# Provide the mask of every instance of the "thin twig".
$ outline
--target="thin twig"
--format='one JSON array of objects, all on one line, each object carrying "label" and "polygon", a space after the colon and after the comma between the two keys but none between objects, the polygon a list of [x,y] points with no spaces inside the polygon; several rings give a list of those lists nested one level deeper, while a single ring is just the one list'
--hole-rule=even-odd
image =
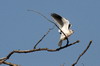
[{"label": "thin twig", "polygon": [[92,40],[91,40],[86,48],[79,56],[74,64],[71,65],[74,66],[75,66],[83,55],[84,55],[89,48],[92,43]]},{"label": "thin twig", "polygon": [[52,29],[55,29],[53,28],[55,27],[51,28],[48,30],[49,31],[45,33],[47,34],[43,35],[43,37],[35,44],[34,49],[36,49],[37,45],[45,38]]},{"label": "thin twig", "polygon": [[46,19],[48,21],[54,24],[65,36],[67,40],[67,46],[69,42],[69,41],[66,35],[58,26],[55,22],[47,18],[46,16],[39,12],[34,10],[28,10],[26,11],[31,11],[40,15]]},{"label": "thin twig", "polygon": [[43,17],[48,21],[54,24],[56,24],[54,22],[49,19],[41,13],[37,11],[33,10],[28,10],[26,11],[31,11],[40,15]]},{"label": "thin twig", "polygon": [[0,59],[0,64],[5,64],[11,66],[19,66],[19,65],[8,62],[6,62],[7,58],[7,57]]},{"label": "thin twig", "polygon": [[19,66],[19,65],[8,62],[4,61],[3,63],[10,66]]}]

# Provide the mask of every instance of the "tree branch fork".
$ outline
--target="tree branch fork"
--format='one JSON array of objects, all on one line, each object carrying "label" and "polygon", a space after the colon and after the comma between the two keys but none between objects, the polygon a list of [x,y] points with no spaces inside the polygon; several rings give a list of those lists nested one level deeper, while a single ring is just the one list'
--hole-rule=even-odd
[{"label": "tree branch fork", "polygon": [[69,44],[70,45],[66,45],[59,48],[54,49],[42,48],[35,49],[25,50],[14,50],[11,52],[5,57],[0,59],[0,64],[2,64],[13,65],[14,66],[14,65],[18,66],[19,65],[7,62],[5,61],[8,60],[13,54],[18,53],[30,53],[38,51],[42,51],[55,52],[68,47],[73,45],[80,42],[78,41],[80,40],[78,40],[74,42]]},{"label": "tree branch fork", "polygon": [[[43,51],[54,52],[59,51],[65,48],[67,48],[75,44],[81,42],[78,40],[74,42],[67,45],[63,46],[59,48],[54,49],[42,48],[35,49],[25,50],[14,50],[7,55],[7,56],[0,59],[0,64],[5,64],[11,66],[19,66],[19,65],[8,62],[5,60],[8,60],[13,54],[18,53],[30,53],[38,51]],[[84,55],[89,48],[92,43],[92,40],[91,40],[85,50],[81,53],[77,59],[72,65],[73,66],[75,66],[78,62],[80,58]]]},{"label": "tree branch fork", "polygon": [[[35,45],[33,49],[27,50],[14,50],[7,55],[7,56],[0,59],[0,64],[5,64],[11,66],[19,66],[19,65],[8,62],[7,61],[13,54],[18,53],[30,53],[39,51],[43,51],[54,52],[59,51],[65,48],[67,48],[80,42],[79,40],[76,41],[72,43],[68,44],[66,44],[66,45],[55,49],[43,48],[36,48],[39,43],[47,36],[50,31],[50,30],[54,29],[52,28],[53,29],[49,29],[47,33],[46,31],[46,35],[45,33],[44,35]],[[78,58],[75,62],[75,63],[72,64],[72,66],[75,66],[78,62],[80,58],[84,55],[90,46],[92,42],[93,41],[90,41],[86,49],[80,54]],[[47,17],[40,13],[36,11],[32,10],[32,11],[37,13],[44,17],[46,19],[50,22],[54,24],[57,28],[61,30],[62,33],[66,36],[60,28],[52,21],[47,18]],[[68,38],[67,39],[68,41]]]}]

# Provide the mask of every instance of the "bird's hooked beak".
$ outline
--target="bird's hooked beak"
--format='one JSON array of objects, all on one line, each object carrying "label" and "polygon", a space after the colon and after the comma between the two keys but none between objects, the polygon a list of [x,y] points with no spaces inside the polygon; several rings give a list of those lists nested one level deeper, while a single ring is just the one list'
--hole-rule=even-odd
[{"label": "bird's hooked beak", "polygon": [[72,33],[74,33],[74,30],[72,30]]}]

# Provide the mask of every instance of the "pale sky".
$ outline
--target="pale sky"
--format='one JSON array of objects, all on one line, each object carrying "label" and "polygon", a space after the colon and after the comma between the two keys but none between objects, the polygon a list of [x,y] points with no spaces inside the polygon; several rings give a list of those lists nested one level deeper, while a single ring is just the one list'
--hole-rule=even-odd
[{"label": "pale sky", "polygon": [[[9,62],[21,65],[22,66],[60,66],[61,64],[65,64],[65,66],[70,66],[75,62],[77,58],[80,54],[86,47],[91,39],[93,42],[91,46],[84,56],[82,56],[79,62],[76,66],[82,66],[83,63],[84,65],[85,66],[99,66],[100,64],[100,59],[99,61],[100,55],[100,43],[99,45],[100,37],[100,29],[99,31],[100,25],[100,0],[0,0],[0,58],[7,56],[8,53],[14,50],[19,50],[17,49],[24,50],[28,50],[33,48],[36,43],[48,30],[48,29],[53,27],[54,25],[39,15],[35,13],[27,11],[28,9],[35,10],[40,12],[52,20],[51,16],[49,15],[52,13],[57,13],[66,18],[70,21],[73,26],[72,25],[72,29],[75,31],[74,33],[69,39],[70,43],[71,43],[77,40],[80,40],[80,43],[77,44],[70,47],[57,52],[48,52],[44,51],[36,52],[25,54],[16,54],[12,55],[10,59],[7,61]],[[58,47],[57,43],[58,43],[60,35],[59,36],[58,29],[55,27],[45,38],[39,45],[37,48],[48,48],[53,49]],[[6,65],[0,65],[3,66],[8,66]],[[63,46],[65,43],[64,41]]]}]

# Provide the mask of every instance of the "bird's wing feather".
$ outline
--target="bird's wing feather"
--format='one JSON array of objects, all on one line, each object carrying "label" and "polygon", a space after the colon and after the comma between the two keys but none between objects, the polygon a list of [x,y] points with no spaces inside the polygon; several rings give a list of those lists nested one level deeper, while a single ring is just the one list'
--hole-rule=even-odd
[{"label": "bird's wing feather", "polygon": [[62,17],[59,15],[55,13],[52,13],[51,15],[56,23],[60,28],[62,28],[64,24],[62,20]]},{"label": "bird's wing feather", "polygon": [[66,29],[69,29],[70,24],[68,20],[63,17],[62,20],[64,24],[64,26],[62,26]]}]

